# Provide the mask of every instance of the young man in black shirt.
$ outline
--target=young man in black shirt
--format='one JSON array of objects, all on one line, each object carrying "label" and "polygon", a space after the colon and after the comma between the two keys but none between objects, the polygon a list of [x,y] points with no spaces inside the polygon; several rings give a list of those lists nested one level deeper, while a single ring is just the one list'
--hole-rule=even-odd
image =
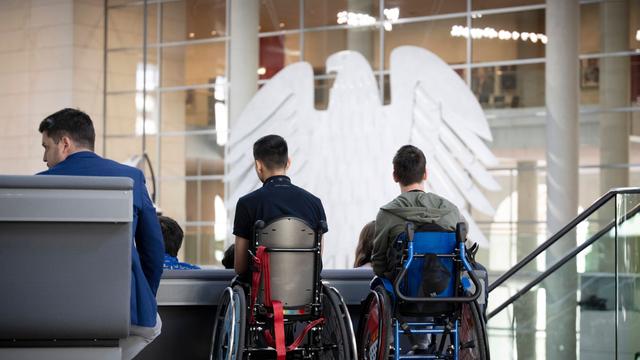
[{"label": "young man in black shirt", "polygon": [[[235,248],[234,267],[237,274],[246,274],[248,269],[248,256],[247,252],[253,239],[253,230],[256,220],[262,220],[267,224],[273,220],[285,216],[291,216],[304,220],[314,229],[320,229],[320,221],[326,222],[326,216],[320,199],[303,189],[292,184],[290,178],[286,174],[291,162],[288,156],[288,149],[286,141],[279,135],[267,135],[255,142],[253,149],[256,173],[263,184],[262,188],[254,191],[240,198],[237,203],[234,221]],[[326,227],[323,232],[327,231]]]}]

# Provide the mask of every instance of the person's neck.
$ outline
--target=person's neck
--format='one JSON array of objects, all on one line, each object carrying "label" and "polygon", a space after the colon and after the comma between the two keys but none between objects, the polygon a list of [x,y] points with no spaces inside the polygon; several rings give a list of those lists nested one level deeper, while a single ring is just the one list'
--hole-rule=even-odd
[{"label": "person's neck", "polygon": [[71,155],[81,152],[85,152],[90,151],[88,152],[93,152],[93,150],[86,148],[75,148],[68,154]]},{"label": "person's neck", "polygon": [[265,172],[264,174],[264,178],[263,182],[265,182],[270,178],[274,177],[275,176],[286,176],[286,171],[282,170],[283,171],[275,171]]},{"label": "person's neck", "polygon": [[424,185],[422,182],[420,183],[415,183],[404,186],[405,185],[400,185],[401,194],[402,193],[404,193],[409,192],[415,190],[425,191]]}]

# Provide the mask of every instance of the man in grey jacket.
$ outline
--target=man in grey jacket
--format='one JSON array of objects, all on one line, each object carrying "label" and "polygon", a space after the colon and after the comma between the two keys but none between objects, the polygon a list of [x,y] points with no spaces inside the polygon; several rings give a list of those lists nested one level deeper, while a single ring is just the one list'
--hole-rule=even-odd
[{"label": "man in grey jacket", "polygon": [[393,159],[393,180],[400,185],[401,194],[389,203],[381,207],[377,215],[375,229],[375,236],[373,245],[372,262],[373,271],[377,275],[392,278],[393,265],[388,257],[389,248],[397,236],[404,231],[407,222],[418,224],[432,223],[449,230],[455,230],[457,222],[465,222],[457,207],[446,199],[435,194],[424,192],[424,182],[427,178],[426,159],[422,151],[413,145],[405,145],[398,150]]}]

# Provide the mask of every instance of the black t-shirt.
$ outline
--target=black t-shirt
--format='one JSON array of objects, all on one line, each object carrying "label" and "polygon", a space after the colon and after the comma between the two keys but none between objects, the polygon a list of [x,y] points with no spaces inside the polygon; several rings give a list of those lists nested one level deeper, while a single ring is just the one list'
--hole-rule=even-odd
[{"label": "black t-shirt", "polygon": [[304,220],[315,230],[320,229],[320,221],[326,221],[326,216],[320,199],[307,191],[292,184],[290,178],[286,176],[272,176],[265,181],[262,188],[256,190],[240,198],[236,206],[233,233],[235,235],[247,239],[251,242],[253,238],[253,228],[257,220],[262,220],[267,224],[277,218],[285,216],[295,217]]}]

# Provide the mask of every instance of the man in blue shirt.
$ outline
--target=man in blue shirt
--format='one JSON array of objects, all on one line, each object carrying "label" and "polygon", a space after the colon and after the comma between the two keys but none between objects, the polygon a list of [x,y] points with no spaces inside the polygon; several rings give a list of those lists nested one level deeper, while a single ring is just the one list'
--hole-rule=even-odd
[{"label": "man in blue shirt", "polygon": [[172,218],[164,216],[159,216],[159,220],[164,241],[165,249],[164,261],[163,268],[167,270],[196,270],[201,268],[199,267],[185,262],[181,262],[177,259],[177,255],[181,247],[184,237],[184,232],[178,223]]},{"label": "man in blue shirt", "polygon": [[[235,248],[234,267],[237,274],[245,276],[248,272],[248,252],[253,236],[253,228],[256,220],[262,220],[266,223],[283,216],[290,216],[299,218],[305,221],[314,229],[321,229],[320,222],[326,222],[326,216],[320,199],[303,189],[292,184],[290,178],[285,175],[291,163],[288,154],[288,147],[286,141],[279,135],[267,135],[255,142],[253,149],[256,174],[263,183],[262,187],[240,198],[236,206],[233,233],[235,237]],[[328,230],[324,228],[323,233]]]},{"label": "man in blue shirt", "polygon": [[110,176],[128,177],[134,180],[133,199],[133,215],[132,232],[136,243],[132,241],[131,296],[130,309],[131,313],[130,336],[119,341],[122,352],[122,359],[131,359],[160,334],[161,321],[157,311],[156,295],[161,277],[164,253],[162,236],[156,211],[146,189],[144,174],[138,169],[120,164],[114,161],[102,158],[94,153],[95,131],[90,117],[82,111],[66,108],[47,117],[40,123],[39,131],[42,135],[42,145],[44,149],[43,161],[47,163],[49,170],[39,173],[39,175]]}]

